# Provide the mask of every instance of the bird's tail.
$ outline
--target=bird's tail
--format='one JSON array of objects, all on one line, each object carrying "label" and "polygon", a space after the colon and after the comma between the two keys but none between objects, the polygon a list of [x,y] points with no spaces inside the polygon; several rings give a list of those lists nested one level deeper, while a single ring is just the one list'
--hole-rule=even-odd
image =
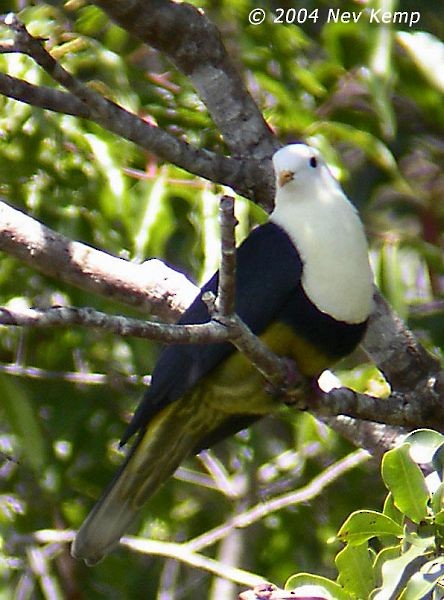
[{"label": "bird's tail", "polygon": [[93,565],[99,561],[115,547],[137,515],[139,510],[145,502],[176,469],[185,457],[189,455],[198,445],[201,438],[217,424],[217,415],[207,406],[205,411],[205,402],[192,402],[189,396],[187,401],[181,400],[168,405],[151,420],[145,431],[140,434],[123,465],[110,485],[81,526],[72,545],[71,552],[73,557],[85,560],[86,564]]}]

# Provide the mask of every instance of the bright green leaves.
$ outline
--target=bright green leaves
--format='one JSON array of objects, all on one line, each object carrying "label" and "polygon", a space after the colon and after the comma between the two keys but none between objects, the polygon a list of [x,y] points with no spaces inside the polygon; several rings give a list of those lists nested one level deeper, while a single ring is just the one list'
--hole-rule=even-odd
[{"label": "bright green leaves", "polygon": [[344,523],[336,536],[342,541],[352,545],[360,545],[375,537],[389,536],[398,536],[402,535],[402,528],[398,524],[388,517],[375,511],[358,511],[351,514]]},{"label": "bright green leaves", "polygon": [[335,561],[338,572],[338,583],[344,588],[350,592],[353,597],[362,598],[367,598],[375,585],[375,579],[373,569],[374,556],[370,549],[368,549],[366,545],[362,544],[355,547],[348,545],[337,554]]},{"label": "bright green leaves", "polygon": [[420,600],[424,598],[442,598],[444,591],[444,519],[443,500],[444,496],[443,471],[444,435],[428,430],[419,430],[408,435],[400,446],[389,451],[384,455],[381,468],[383,481],[389,492],[384,504],[383,512],[364,510],[354,512],[345,520],[336,537],[347,545],[337,554],[335,561],[338,572],[337,582],[305,574],[300,574],[289,579],[286,589],[293,589],[301,585],[317,585],[334,598],[344,598],[382,600]]},{"label": "bright green leaves", "polygon": [[410,444],[403,444],[402,446],[387,452],[384,456],[382,463],[382,476],[385,484],[392,494],[395,506],[410,519],[414,522],[418,524],[426,518],[427,514],[427,507],[429,500],[429,495],[424,477],[418,465],[416,465],[410,455]]},{"label": "bright green leaves", "polygon": [[404,276],[402,270],[402,254],[399,241],[395,239],[387,239],[381,246],[376,266],[379,288],[384,296],[390,303],[393,308],[402,319],[408,316],[409,307],[406,294],[406,287]]},{"label": "bright green leaves", "polygon": [[395,595],[400,588],[407,575],[409,569],[416,571],[421,565],[422,560],[421,558],[424,550],[420,547],[415,546],[411,546],[407,551],[403,553],[398,557],[384,562],[381,567],[382,585],[373,597],[373,600],[389,600],[395,597],[400,597]]},{"label": "bright green leaves", "polygon": [[[433,591],[434,591],[441,582],[441,586],[444,579],[444,557],[440,557],[428,561],[411,577],[401,595],[400,596],[400,600],[420,600],[427,597]],[[437,599],[443,597],[436,595]],[[440,594],[439,590],[436,594]]]}]

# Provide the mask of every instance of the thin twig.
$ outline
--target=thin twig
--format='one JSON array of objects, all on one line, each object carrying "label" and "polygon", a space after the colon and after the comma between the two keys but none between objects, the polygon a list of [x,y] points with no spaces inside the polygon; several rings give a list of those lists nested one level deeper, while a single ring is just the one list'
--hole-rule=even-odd
[{"label": "thin twig", "polygon": [[128,536],[121,539],[121,544],[137,552],[150,555],[159,555],[165,557],[173,558],[193,567],[201,569],[219,577],[230,580],[241,585],[250,586],[254,586],[263,582],[265,578],[253,573],[225,564],[192,551],[187,544],[179,544],[145,539],[131,536]]},{"label": "thin twig", "polygon": [[[122,537],[121,544],[137,552],[144,554],[157,555],[178,560],[190,566],[204,570],[223,578],[226,578],[242,585],[252,587],[259,584],[264,581],[264,578],[252,573],[223,564],[218,561],[204,556],[193,551],[189,548],[187,543],[177,543],[165,542],[130,536]],[[31,539],[41,544],[46,544],[55,543],[64,544],[72,542],[75,536],[75,532],[68,530],[55,530],[47,529],[34,532]]]},{"label": "thin twig", "polygon": [[321,494],[326,488],[342,477],[345,473],[368,460],[371,456],[364,450],[356,450],[333,464],[311,480],[306,486],[258,504],[236,515],[224,524],[209,531],[187,542],[187,546],[193,551],[199,551],[218,542],[227,535],[234,528],[248,527],[274,512],[292,506],[310,501]]},{"label": "thin twig", "polygon": [[224,317],[231,317],[235,312],[235,290],[236,268],[236,250],[235,229],[237,222],[234,213],[234,198],[226,195],[221,198],[220,207],[221,253],[221,262],[219,272],[219,280],[216,306],[218,315]]},{"label": "thin twig", "polygon": [[229,337],[229,331],[222,325],[213,320],[207,323],[191,325],[180,325],[150,322],[124,316],[107,314],[90,308],[58,307],[54,306],[47,309],[22,309],[18,310],[0,307],[0,324],[12,326],[29,326],[37,328],[58,327],[65,328],[74,325],[110,332],[122,337],[132,337],[155,340],[168,344],[213,343],[227,341]]},{"label": "thin twig", "polygon": [[64,381],[75,384],[88,385],[102,385],[127,384],[137,386],[148,386],[151,380],[150,376],[126,375],[119,373],[110,373],[106,374],[100,373],[87,373],[74,371],[57,371],[44,369],[33,366],[20,365],[15,362],[10,364],[0,364],[0,372],[8,375],[32,379],[45,380],[57,380]]},{"label": "thin twig", "polygon": [[227,497],[233,500],[239,498],[240,492],[233,483],[233,479],[229,475],[225,469],[223,464],[218,460],[210,450],[200,452],[197,458],[204,466],[210,475],[215,485],[214,487]]}]

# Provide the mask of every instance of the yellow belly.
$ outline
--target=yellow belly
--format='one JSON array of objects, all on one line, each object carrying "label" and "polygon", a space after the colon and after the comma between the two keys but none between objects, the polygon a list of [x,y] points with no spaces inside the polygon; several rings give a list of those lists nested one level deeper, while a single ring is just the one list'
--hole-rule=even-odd
[{"label": "yellow belly", "polygon": [[[188,393],[195,396],[196,392],[200,397],[200,401],[226,414],[267,414],[277,409],[280,405],[266,390],[264,378],[251,364],[246,357],[239,352],[235,352],[207,375]],[[286,325],[282,323],[275,323],[260,337],[276,354],[287,357],[294,360],[300,373],[308,377],[316,376],[335,361],[320,352],[302,338],[295,335],[293,331]]]}]

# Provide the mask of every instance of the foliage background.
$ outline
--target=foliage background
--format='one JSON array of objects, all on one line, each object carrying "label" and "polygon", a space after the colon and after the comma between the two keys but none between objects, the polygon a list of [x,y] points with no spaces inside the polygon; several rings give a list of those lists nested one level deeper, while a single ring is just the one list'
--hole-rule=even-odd
[{"label": "foliage background", "polygon": [[[283,142],[305,139],[321,148],[366,222],[377,282],[385,295],[431,350],[442,356],[444,344],[443,290],[444,159],[444,9],[440,0],[385,2],[391,10],[420,11],[422,20],[412,29],[401,25],[385,28],[362,20],[356,24],[325,23],[328,8],[360,11],[366,2],[319,1],[260,3],[270,14],[264,25],[248,25],[248,12],[257,5],[247,0],[208,0],[197,3],[220,28],[228,48],[266,118]],[[70,560],[67,549],[55,552],[39,570],[30,533],[43,528],[77,528],[121,460],[116,444],[143,389],[141,377],[151,371],[159,346],[90,331],[18,331],[2,327],[0,341],[0,568],[0,598],[138,598],[175,598],[216,597],[212,576],[162,558],[142,556],[121,548],[92,570]],[[85,120],[49,113],[0,96],[0,195],[62,234],[138,262],[152,256],[161,257],[200,283],[217,267],[219,249],[217,215],[219,188],[168,165]],[[211,455],[226,467],[237,495],[234,499],[204,485],[206,469],[194,458],[152,499],[138,526],[139,535],[179,541],[197,536],[250,505],[304,485],[327,466],[351,450],[349,444],[308,416],[283,411],[282,418],[269,419],[215,448]],[[189,82],[161,56],[109,22],[98,8],[80,0],[49,2],[2,2],[2,11],[17,10],[32,33],[50,39],[53,54],[74,74],[132,110],[194,144],[223,152],[224,144]],[[334,577],[333,557],[340,543],[327,544],[347,515],[357,508],[380,508],[384,493],[376,465],[369,463],[351,472],[311,502],[275,514],[238,533],[231,554],[235,563],[281,585],[294,572],[305,570]],[[115,313],[132,311],[45,277],[3,254],[0,269],[0,304],[42,306],[54,303],[93,307]],[[39,84],[53,84],[28,57],[1,55],[1,70]],[[374,370],[357,360],[348,363],[342,379],[364,390],[383,393],[385,388]],[[272,11],[278,6],[318,10],[318,20],[298,25],[273,24]],[[238,198],[239,240],[264,216],[260,209]],[[89,373],[108,374],[107,384],[89,385]],[[19,376],[21,366],[38,367],[33,378]],[[67,381],[70,372],[82,373],[83,384]],[[226,547],[222,542],[208,553],[218,559]],[[198,483],[177,480],[189,477],[191,468]],[[135,374],[138,384],[127,382]]]}]

